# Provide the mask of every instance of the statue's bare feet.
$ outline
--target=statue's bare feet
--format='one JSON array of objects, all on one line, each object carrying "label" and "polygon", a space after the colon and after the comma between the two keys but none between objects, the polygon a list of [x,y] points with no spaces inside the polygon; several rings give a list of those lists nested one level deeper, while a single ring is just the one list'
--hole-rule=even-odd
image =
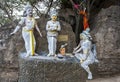
[{"label": "statue's bare feet", "polygon": [[29,57],[30,55],[28,52],[25,56],[25,57]]},{"label": "statue's bare feet", "polygon": [[57,54],[52,54],[50,53],[46,56],[51,57],[55,57],[56,55]]},{"label": "statue's bare feet", "polygon": [[51,56],[51,53],[50,53],[46,56],[49,57]]},{"label": "statue's bare feet", "polygon": [[99,63],[99,60],[97,59],[95,59],[95,63]]},{"label": "statue's bare feet", "polygon": [[38,56],[37,52],[36,54],[35,52],[34,56]]},{"label": "statue's bare feet", "polygon": [[88,76],[88,80],[92,80],[93,79],[92,74],[93,73],[89,73]]}]

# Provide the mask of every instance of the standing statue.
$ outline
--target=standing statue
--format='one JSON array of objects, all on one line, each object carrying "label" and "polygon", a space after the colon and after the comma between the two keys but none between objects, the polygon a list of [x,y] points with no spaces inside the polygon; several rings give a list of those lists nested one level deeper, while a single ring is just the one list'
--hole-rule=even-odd
[{"label": "standing statue", "polygon": [[49,54],[46,56],[55,56],[56,54],[56,49],[57,41],[58,31],[62,30],[61,29],[61,27],[59,21],[57,21],[57,13],[55,12],[54,11],[51,15],[51,20],[47,22],[46,28],[47,32],[47,36],[48,44]]},{"label": "standing statue", "polygon": [[39,29],[35,19],[33,16],[33,9],[31,5],[30,4],[26,4],[28,5],[25,7],[24,15],[25,15],[27,16],[23,17],[16,27],[15,29],[11,34],[11,35],[15,34],[22,26],[22,35],[25,43],[25,47],[27,52],[26,57],[31,56],[29,55],[35,56],[33,55],[37,55],[35,52],[36,43],[35,38],[33,33],[35,28],[39,33],[42,38],[42,35]]},{"label": "standing statue", "polygon": [[96,58],[96,48],[94,44],[93,46],[89,36],[91,35],[87,36],[89,35],[85,34],[85,32],[82,32],[80,35],[80,38],[81,40],[79,44],[75,49],[74,47],[73,53],[74,53],[76,58],[81,61],[80,62],[80,63],[83,68],[87,71],[88,75],[88,79],[92,79],[92,71],[91,73],[90,69],[88,65],[95,63],[93,62],[98,62],[98,60]]}]

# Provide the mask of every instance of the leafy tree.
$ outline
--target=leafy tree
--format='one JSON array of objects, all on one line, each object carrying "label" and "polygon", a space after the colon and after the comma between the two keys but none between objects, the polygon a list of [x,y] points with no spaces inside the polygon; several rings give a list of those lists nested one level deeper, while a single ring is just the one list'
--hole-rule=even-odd
[{"label": "leafy tree", "polygon": [[13,25],[15,23],[13,22],[15,18],[14,18],[13,14],[15,9],[18,10],[22,9],[20,7],[21,4],[23,4],[21,1],[17,0],[0,0],[0,22],[1,20],[0,25],[1,26],[11,21]]}]

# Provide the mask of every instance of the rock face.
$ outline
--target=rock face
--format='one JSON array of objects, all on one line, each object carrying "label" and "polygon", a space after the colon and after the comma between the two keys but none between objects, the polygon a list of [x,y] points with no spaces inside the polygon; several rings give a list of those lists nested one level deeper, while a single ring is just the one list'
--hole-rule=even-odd
[{"label": "rock face", "polygon": [[33,57],[33,56],[26,58],[24,57],[25,53],[21,53],[23,54],[20,54],[19,61],[20,68],[19,73],[20,73],[19,80],[18,82],[86,82],[86,78],[87,78],[85,71],[81,68],[74,58],[72,60],[71,58],[65,59],[59,59],[52,57],[36,56]]},{"label": "rock face", "polygon": [[120,36],[119,38],[120,30],[120,12],[118,12],[120,9],[120,7],[118,6],[111,6],[111,7],[104,9],[101,10],[95,18],[92,25],[93,29],[92,27],[92,32],[91,32],[94,39],[96,43],[97,47],[98,59],[99,57],[100,62],[98,66],[99,66],[98,69],[100,74],[107,74],[120,73],[120,64],[119,66],[120,58]]},{"label": "rock face", "polygon": [[21,50],[23,49],[23,41],[19,32],[15,35],[16,36],[10,37],[8,39],[9,33],[10,35],[11,29],[9,27],[10,27],[12,26],[8,26],[8,27],[7,29],[2,29],[0,32],[0,40],[1,38],[0,47],[0,82],[17,82],[18,78],[18,55],[17,53]]}]

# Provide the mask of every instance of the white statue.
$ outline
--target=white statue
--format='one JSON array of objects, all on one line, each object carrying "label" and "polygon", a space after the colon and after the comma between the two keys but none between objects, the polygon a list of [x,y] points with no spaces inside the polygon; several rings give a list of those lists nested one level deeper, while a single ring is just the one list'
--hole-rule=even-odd
[{"label": "white statue", "polygon": [[65,47],[69,44],[65,43],[63,46],[62,44],[59,50],[60,53],[58,54],[57,55],[58,58],[64,58],[65,55],[66,57],[66,48]]},{"label": "white statue", "polygon": [[88,27],[89,28],[85,28],[87,29],[82,32],[86,35],[87,35],[90,40],[92,40],[92,38],[90,34],[90,28]]},{"label": "white statue", "polygon": [[74,47],[73,53],[74,53],[76,58],[81,61],[80,62],[80,63],[83,68],[87,71],[88,75],[88,79],[92,79],[92,72],[90,70],[89,66],[87,65],[92,64],[95,62],[99,62],[98,61],[96,58],[96,52],[95,45],[93,46],[90,39],[90,36],[86,35],[84,32],[80,34],[80,38],[81,40],[79,44],[75,49]]},{"label": "white statue", "polygon": [[33,33],[35,28],[39,33],[42,38],[42,35],[39,29],[35,19],[33,16],[33,9],[31,5],[30,4],[26,4],[28,5],[25,7],[24,15],[25,13],[26,17],[23,17],[16,27],[15,29],[11,34],[11,35],[16,33],[21,27],[22,29],[22,35],[25,43],[25,47],[27,52],[26,57],[30,56],[31,54],[32,56],[37,54],[35,52],[36,43],[35,38]]},{"label": "white statue", "polygon": [[57,21],[57,13],[55,12],[54,11],[51,15],[51,20],[47,22],[46,26],[47,34],[48,45],[49,53],[47,56],[55,56],[56,54],[56,47],[57,41],[58,31],[62,30],[61,29],[61,27],[59,21]]}]

